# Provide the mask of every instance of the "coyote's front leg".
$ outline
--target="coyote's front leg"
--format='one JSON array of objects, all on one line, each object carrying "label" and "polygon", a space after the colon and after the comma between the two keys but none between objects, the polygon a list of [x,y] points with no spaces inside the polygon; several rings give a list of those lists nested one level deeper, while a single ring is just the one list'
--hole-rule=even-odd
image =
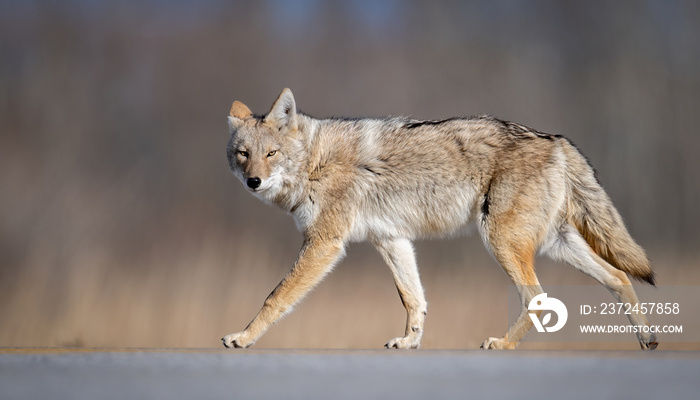
[{"label": "coyote's front leg", "polygon": [[317,238],[305,239],[305,241],[297,261],[291,270],[266,299],[261,310],[243,331],[225,336],[222,340],[225,347],[245,348],[254,344],[260,336],[264,334],[271,325],[283,315],[291,310],[294,305],[328,273],[343,254],[343,242],[339,240],[330,240]]},{"label": "coyote's front leg", "polygon": [[375,246],[391,270],[402,302],[407,312],[407,319],[404,337],[398,337],[390,340],[385,346],[389,348],[405,349],[410,348],[418,348],[423,334],[424,322],[427,311],[427,305],[419,276],[412,245],[408,239],[383,239],[374,241]]}]

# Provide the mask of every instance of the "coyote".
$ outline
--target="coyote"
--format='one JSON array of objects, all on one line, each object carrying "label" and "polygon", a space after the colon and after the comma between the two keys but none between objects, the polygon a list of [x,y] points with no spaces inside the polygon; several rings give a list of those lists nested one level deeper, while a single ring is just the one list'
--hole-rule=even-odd
[{"label": "coyote", "polygon": [[[248,347],[327,275],[344,254],[346,243],[370,240],[390,268],[407,316],[405,335],[387,341],[386,348],[418,348],[422,338],[427,307],[411,242],[417,238],[456,235],[475,225],[485,245],[519,290],[522,309],[518,318],[502,338],[488,337],[480,347],[487,349],[514,349],[533,325],[527,309],[531,299],[542,292],[533,266],[536,251],[567,263],[603,284],[620,303],[639,303],[628,275],[654,285],[654,275],[644,251],[631,237],[611,201],[599,183],[592,168],[573,143],[559,135],[543,133],[522,125],[486,116],[437,120],[418,120],[404,117],[317,119],[298,112],[292,92],[285,88],[265,116],[255,115],[242,102],[233,102],[228,119],[230,134],[227,150],[229,167],[252,195],[291,214],[303,236],[303,244],[296,263],[263,303],[261,310],[244,330],[221,338],[226,347]],[[656,337],[650,333],[636,333],[642,349],[655,349]],[[629,314],[632,325],[650,325],[644,314]]]}]

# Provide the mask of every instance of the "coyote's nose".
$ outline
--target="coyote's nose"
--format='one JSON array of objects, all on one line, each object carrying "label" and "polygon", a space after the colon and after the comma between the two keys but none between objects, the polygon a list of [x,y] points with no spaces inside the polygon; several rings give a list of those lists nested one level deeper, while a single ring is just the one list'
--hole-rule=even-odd
[{"label": "coyote's nose", "polygon": [[252,178],[248,178],[246,182],[247,186],[252,189],[255,189],[259,187],[261,183],[261,179],[256,177]]}]

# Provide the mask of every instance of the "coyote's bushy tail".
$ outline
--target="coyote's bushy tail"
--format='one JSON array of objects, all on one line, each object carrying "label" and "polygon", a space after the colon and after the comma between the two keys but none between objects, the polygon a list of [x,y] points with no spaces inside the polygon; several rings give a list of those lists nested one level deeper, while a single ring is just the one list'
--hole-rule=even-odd
[{"label": "coyote's bushy tail", "polygon": [[568,220],[575,226],[595,252],[606,261],[618,269],[650,284],[655,286],[655,278],[645,251],[635,242],[627,230],[621,217],[613,205],[609,197],[597,180],[593,170],[584,157],[574,146],[570,145],[567,154],[567,173],[569,185]]}]

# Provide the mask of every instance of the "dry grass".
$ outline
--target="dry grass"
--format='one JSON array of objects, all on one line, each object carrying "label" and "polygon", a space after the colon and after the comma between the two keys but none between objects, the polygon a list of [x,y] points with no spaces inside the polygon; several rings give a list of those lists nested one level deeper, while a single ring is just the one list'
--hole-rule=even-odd
[{"label": "dry grass", "polygon": [[[219,231],[189,246],[155,248],[129,266],[119,265],[103,254],[88,250],[71,255],[66,270],[59,275],[48,270],[55,248],[35,248],[10,288],[0,295],[0,346],[167,347],[219,347],[221,335],[242,329],[257,311],[265,297],[281,278],[296,256],[291,246],[273,251],[265,250],[265,244],[228,236]],[[380,348],[387,339],[403,334],[405,314],[397,295],[389,271],[368,245],[352,245],[348,256],[325,281],[298,306],[294,312],[276,325],[257,343],[258,348]],[[418,244],[417,253],[429,303],[429,311],[423,348],[476,348],[484,338],[503,334],[507,327],[507,279],[475,238]],[[590,283],[589,279],[567,267],[539,260],[540,281],[551,284],[568,283],[573,284]],[[696,266],[687,265],[682,270],[693,271],[693,275],[679,274],[674,266],[683,261],[666,258],[667,262],[656,262],[662,283],[698,283],[700,279]],[[522,348],[534,349],[575,348],[613,348],[636,349],[637,345],[631,336],[629,343],[600,344],[548,343],[524,343]],[[667,348],[699,348],[692,344],[672,344]]]}]

